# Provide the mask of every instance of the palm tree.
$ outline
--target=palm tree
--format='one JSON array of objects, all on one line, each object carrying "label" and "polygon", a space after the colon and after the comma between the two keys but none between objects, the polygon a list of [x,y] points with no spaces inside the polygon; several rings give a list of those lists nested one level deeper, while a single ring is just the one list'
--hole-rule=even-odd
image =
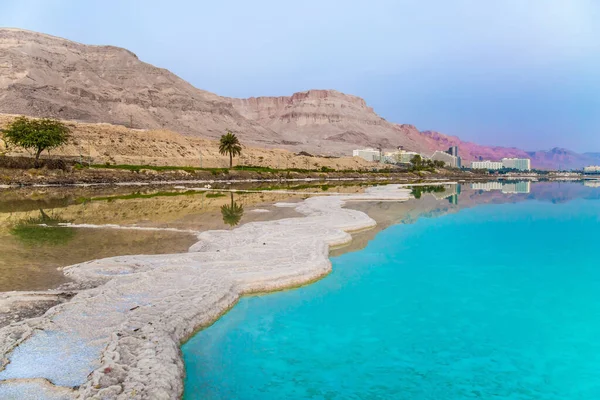
[{"label": "palm tree", "polygon": [[233,226],[238,225],[244,213],[243,205],[235,203],[233,197],[233,193],[231,193],[231,205],[226,204],[221,206],[221,211],[224,223],[228,225]]},{"label": "palm tree", "polygon": [[226,134],[221,136],[219,148],[219,153],[223,155],[229,154],[230,160],[230,169],[232,166],[233,160],[233,156],[240,155],[242,150],[242,147],[236,135],[231,132],[228,129]]}]

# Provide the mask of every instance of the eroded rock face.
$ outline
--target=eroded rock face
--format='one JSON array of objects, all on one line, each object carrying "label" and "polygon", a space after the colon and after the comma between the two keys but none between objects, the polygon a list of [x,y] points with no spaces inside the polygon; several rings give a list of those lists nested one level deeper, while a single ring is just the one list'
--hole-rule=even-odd
[{"label": "eroded rock face", "polygon": [[291,96],[273,97],[263,97],[244,99],[229,99],[237,110],[243,115],[280,134],[287,144],[320,154],[348,154],[354,149],[367,146],[391,149],[401,146],[420,151],[429,151],[425,144],[419,141],[419,133],[416,128],[404,125],[397,125],[389,122],[375,113],[362,98],[332,90],[310,90],[305,92],[296,93]]},{"label": "eroded rock face", "polygon": [[198,89],[165,69],[157,68],[141,61],[131,51],[111,46],[90,46],[43,34],[15,29],[0,29],[0,113],[17,114],[92,122],[105,122],[147,129],[167,128],[185,134],[217,138],[228,128],[242,133],[247,142],[271,144],[279,142],[277,134],[240,115],[229,102],[212,93]]}]

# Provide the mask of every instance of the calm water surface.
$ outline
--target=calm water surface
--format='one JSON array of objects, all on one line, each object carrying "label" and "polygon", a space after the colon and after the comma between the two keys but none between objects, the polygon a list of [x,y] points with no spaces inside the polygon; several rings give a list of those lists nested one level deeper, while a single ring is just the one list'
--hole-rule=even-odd
[{"label": "calm water surface", "polygon": [[412,213],[384,204],[386,212],[375,218],[389,228],[376,232],[363,249],[332,257],[333,271],[328,277],[307,287],[268,295],[247,297],[211,327],[200,332],[182,347],[187,371],[184,399],[599,399],[600,395],[600,264],[596,249],[600,230],[600,189],[575,183],[506,187],[465,187],[444,199],[444,194],[422,193],[420,210]]},{"label": "calm water surface", "polygon": [[[229,229],[247,222],[283,218],[297,215],[293,209],[272,207],[275,201],[298,201],[305,196],[274,193],[238,193],[192,191],[193,185],[187,188],[164,186],[152,188],[144,187],[91,187],[0,189],[0,292],[16,290],[33,290],[55,288],[67,280],[58,268],[90,260],[118,255],[175,253],[184,252],[197,240],[195,235],[188,231],[202,231],[212,229]],[[313,188],[288,185],[290,189],[309,192],[323,191],[323,184]],[[136,227],[151,228],[155,230],[110,229],[101,227],[108,224],[116,225],[126,228]],[[224,185],[220,188],[260,189],[262,187]],[[331,190],[362,190],[362,188],[337,188],[332,185]],[[79,227],[60,227],[61,223],[71,223]],[[84,228],[83,224],[94,225],[96,228]],[[257,208],[264,212],[254,212]]]}]

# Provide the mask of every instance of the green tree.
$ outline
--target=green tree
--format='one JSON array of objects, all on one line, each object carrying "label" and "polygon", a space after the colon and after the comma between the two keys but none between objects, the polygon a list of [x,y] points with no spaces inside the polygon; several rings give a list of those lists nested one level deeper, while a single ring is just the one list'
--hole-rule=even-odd
[{"label": "green tree", "polygon": [[221,136],[219,148],[219,153],[223,155],[229,154],[230,160],[230,168],[232,167],[233,161],[233,157],[241,155],[242,147],[236,135],[232,133],[229,129],[226,134]]},{"label": "green tree", "polygon": [[231,193],[231,205],[226,204],[221,206],[221,211],[224,223],[231,226],[235,226],[238,225],[244,213],[243,205],[234,202],[233,193]]},{"label": "green tree", "polygon": [[51,119],[29,119],[25,116],[16,118],[4,131],[4,140],[9,143],[34,152],[35,156],[35,167],[39,168],[39,159],[40,155],[44,150],[48,150],[62,146],[70,139],[70,130],[66,125],[59,121]]},{"label": "green tree", "polygon": [[423,160],[421,156],[417,154],[411,158],[411,162],[415,168],[419,168],[422,166],[423,162]]}]

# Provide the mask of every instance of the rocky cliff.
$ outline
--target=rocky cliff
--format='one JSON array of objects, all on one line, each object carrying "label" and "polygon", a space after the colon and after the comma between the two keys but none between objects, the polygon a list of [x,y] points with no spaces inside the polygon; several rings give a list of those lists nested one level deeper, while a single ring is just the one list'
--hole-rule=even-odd
[{"label": "rocky cliff", "polygon": [[228,101],[212,93],[198,89],[168,71],[140,61],[135,54],[127,50],[111,46],[90,46],[43,34],[15,29],[0,29],[0,112],[10,114],[23,114],[89,122],[106,122],[135,128],[168,129],[185,134],[217,138],[228,128],[241,133],[247,142],[271,144],[280,142],[277,134],[241,116]]},{"label": "rocky cliff", "polygon": [[308,151],[326,154],[347,154],[357,147],[381,147],[385,149],[392,149],[400,146],[421,151],[429,150],[418,138],[418,131],[413,127],[396,125],[387,121],[375,113],[362,98],[346,94],[333,90],[310,90],[305,92],[296,93],[291,96],[271,97],[261,97],[245,99],[228,99],[240,114],[280,134],[287,144],[303,148]]}]

